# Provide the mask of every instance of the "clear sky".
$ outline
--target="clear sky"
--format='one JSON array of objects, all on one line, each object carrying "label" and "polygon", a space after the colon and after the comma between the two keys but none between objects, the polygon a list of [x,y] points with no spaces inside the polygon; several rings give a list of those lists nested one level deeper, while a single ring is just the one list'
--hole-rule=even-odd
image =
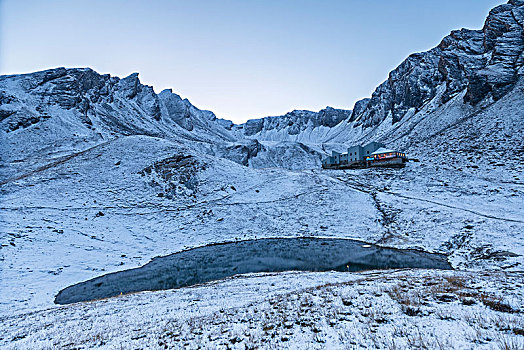
[{"label": "clear sky", "polygon": [[214,111],[218,116],[240,122],[252,118],[282,114],[294,109],[318,110],[326,106],[351,109],[357,100],[370,96],[375,87],[387,78],[387,74],[411,53],[432,48],[452,30],[461,28],[480,29],[490,8],[507,1],[493,0],[218,0],[145,1],[123,0],[0,0],[0,74],[22,73],[57,67],[90,67],[99,72],[123,77],[133,72],[139,72],[141,81],[154,87],[157,92],[169,87],[198,107]]}]

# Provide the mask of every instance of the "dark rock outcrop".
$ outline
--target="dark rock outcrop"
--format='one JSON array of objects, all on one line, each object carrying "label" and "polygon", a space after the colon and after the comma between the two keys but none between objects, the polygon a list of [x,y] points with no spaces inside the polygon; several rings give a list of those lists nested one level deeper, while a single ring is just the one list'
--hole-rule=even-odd
[{"label": "dark rock outcrop", "polygon": [[229,159],[234,161],[239,164],[246,166],[250,165],[249,164],[249,160],[257,156],[260,151],[264,150],[264,146],[257,141],[259,140],[247,140],[235,143],[226,147],[225,148],[221,155],[222,156]]},{"label": "dark rock outcrop", "polygon": [[169,89],[167,89],[162,91],[159,95],[162,101],[166,108],[168,117],[181,127],[189,131],[193,130],[193,123],[191,119],[190,106],[187,100],[183,100],[180,96],[174,93]]}]

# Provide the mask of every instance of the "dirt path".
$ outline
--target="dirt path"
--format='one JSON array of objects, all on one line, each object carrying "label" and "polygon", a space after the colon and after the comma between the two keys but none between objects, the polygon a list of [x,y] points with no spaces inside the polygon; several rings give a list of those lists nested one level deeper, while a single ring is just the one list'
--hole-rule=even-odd
[{"label": "dirt path", "polygon": [[365,193],[371,194],[377,192],[392,195],[397,197],[419,201],[434,204],[440,206],[463,211],[471,213],[485,218],[499,220],[508,222],[512,222],[524,224],[524,221],[516,219],[505,218],[483,213],[474,210],[456,206],[443,203],[423,198],[416,197],[400,194],[395,192],[371,187],[367,185],[349,180],[347,180],[337,177],[335,179],[345,184],[349,187],[355,190]]}]

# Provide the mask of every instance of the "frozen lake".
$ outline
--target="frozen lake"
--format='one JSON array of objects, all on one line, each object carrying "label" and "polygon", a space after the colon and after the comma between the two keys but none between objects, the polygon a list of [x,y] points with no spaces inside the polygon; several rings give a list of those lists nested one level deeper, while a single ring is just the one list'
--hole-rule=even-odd
[{"label": "frozen lake", "polygon": [[141,267],[108,274],[70,286],[60,291],[55,299],[55,303],[63,304],[100,299],[133,292],[161,290],[184,287],[221,279],[239,274],[262,272],[301,271],[359,271],[372,269],[411,268],[452,269],[445,256],[416,250],[405,250],[381,247],[356,240],[329,238],[268,238],[235,242],[214,244],[183,251],[162,257],[158,257]]}]

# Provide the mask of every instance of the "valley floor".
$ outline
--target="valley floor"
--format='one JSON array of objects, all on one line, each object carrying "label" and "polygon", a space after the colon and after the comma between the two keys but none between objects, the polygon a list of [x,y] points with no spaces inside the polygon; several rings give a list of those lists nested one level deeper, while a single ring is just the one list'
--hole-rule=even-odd
[{"label": "valley floor", "polygon": [[[140,348],[197,346],[232,348],[268,347],[353,348],[363,347],[490,348],[524,342],[522,320],[524,235],[523,185],[520,179],[509,181],[495,170],[488,172],[439,165],[426,161],[408,163],[405,169],[368,169],[342,171],[262,169],[241,166],[228,160],[200,155],[181,165],[173,155],[189,156],[188,150],[166,140],[143,136],[129,136],[112,140],[60,162],[43,162],[31,174],[9,178],[2,186],[0,320],[2,347],[14,348]],[[400,248],[415,248],[448,254],[455,271],[381,271],[362,273],[292,273],[248,275],[195,287],[163,292],[148,292],[61,307],[52,304],[54,295],[66,286],[107,273],[143,265],[154,257],[205,244],[251,238],[319,236],[350,238]]]}]

